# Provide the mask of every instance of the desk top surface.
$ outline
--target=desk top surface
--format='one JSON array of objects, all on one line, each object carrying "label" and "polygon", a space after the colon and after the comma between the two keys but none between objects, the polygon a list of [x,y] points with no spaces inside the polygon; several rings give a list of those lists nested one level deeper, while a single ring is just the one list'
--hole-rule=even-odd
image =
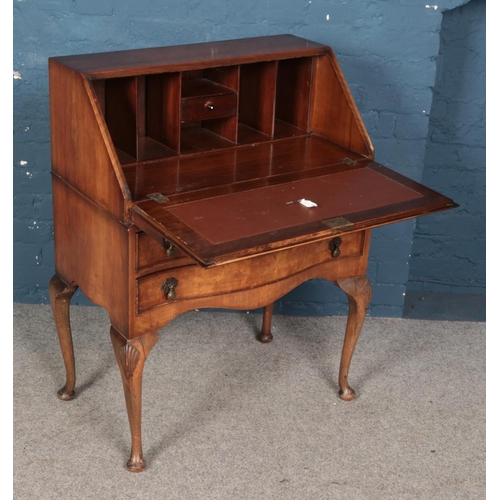
[{"label": "desk top surface", "polygon": [[99,78],[152,73],[164,71],[182,71],[204,67],[217,66],[225,64],[235,64],[252,62],[252,60],[275,60],[282,58],[308,56],[326,53],[330,50],[327,46],[289,34],[259,37],[163,47],[146,48],[89,54],[73,55],[54,57],[50,59],[92,78]]}]

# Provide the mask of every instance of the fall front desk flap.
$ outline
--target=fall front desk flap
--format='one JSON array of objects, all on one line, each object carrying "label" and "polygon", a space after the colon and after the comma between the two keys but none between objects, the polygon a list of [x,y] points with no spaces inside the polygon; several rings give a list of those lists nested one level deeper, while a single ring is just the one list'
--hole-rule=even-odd
[{"label": "fall front desk flap", "polygon": [[332,235],[370,228],[458,206],[452,200],[373,161],[367,161],[362,167],[299,180],[172,204],[168,198],[160,193],[153,194],[146,200],[137,202],[132,211],[132,219],[136,225],[159,241],[165,239],[181,248],[203,266],[208,267],[251,256],[278,248],[326,238]]}]

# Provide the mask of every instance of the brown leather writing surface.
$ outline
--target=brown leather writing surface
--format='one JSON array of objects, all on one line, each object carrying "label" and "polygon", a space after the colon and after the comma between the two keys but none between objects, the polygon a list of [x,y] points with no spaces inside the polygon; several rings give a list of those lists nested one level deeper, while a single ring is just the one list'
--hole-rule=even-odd
[{"label": "brown leather writing surface", "polygon": [[[160,242],[165,239],[180,247],[201,265],[209,267],[237,259],[249,257],[278,248],[326,238],[333,234],[370,228],[445,209],[455,205],[452,200],[375,162],[371,162],[362,167],[360,163],[342,171],[334,168],[332,173],[243,189],[237,188],[238,184],[233,185],[234,190],[203,196],[191,199],[188,194],[161,204],[148,200],[138,201],[132,211],[132,218],[135,224]],[[308,208],[297,202],[303,198],[314,202],[318,207]],[[342,225],[336,225],[337,218],[342,218]]]},{"label": "brown leather writing surface", "polygon": [[[364,168],[252,190],[182,204],[168,209],[172,214],[212,244],[219,244],[304,224],[408,201],[422,197],[420,193],[368,168]],[[308,208],[297,201],[305,199],[315,203],[317,207]]]}]

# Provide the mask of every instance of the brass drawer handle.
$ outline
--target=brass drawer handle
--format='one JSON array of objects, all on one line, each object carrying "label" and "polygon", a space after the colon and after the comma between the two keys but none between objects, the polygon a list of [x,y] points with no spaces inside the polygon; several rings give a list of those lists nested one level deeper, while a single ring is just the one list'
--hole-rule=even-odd
[{"label": "brass drawer handle", "polygon": [[333,258],[337,258],[341,255],[340,246],[343,240],[339,237],[334,237],[329,243],[329,249],[331,250],[331,254]]},{"label": "brass drawer handle", "polygon": [[214,110],[214,105],[212,101],[208,101],[205,105],[205,107],[209,110]]},{"label": "brass drawer handle", "polygon": [[162,293],[166,294],[167,296],[167,300],[175,300],[177,297],[177,293],[175,290],[178,284],[178,280],[177,279],[173,277],[169,277],[162,283],[161,288]]},{"label": "brass drawer handle", "polygon": [[164,239],[163,238],[162,246],[166,251],[166,255],[169,257],[174,257],[176,254],[176,248],[168,240]]}]

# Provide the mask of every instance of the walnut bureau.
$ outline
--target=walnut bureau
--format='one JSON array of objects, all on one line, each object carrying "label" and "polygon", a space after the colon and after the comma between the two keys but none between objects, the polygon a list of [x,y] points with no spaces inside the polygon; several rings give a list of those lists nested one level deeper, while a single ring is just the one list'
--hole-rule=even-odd
[{"label": "walnut bureau", "polygon": [[273,302],[307,279],[320,278],[335,282],[349,297],[349,310],[339,376],[340,398],[350,401],[356,395],[348,383],[349,366],[371,296],[371,287],[366,275],[371,228],[454,207],[453,201],[375,162],[372,144],[331,48],[289,34],[218,42],[49,58],[52,172],[56,272],[48,288],[67,375],[66,382],[57,397],[70,401],[75,395],[75,365],[69,318],[69,301],[79,286],[91,301],[107,309],[111,324],[111,340],[122,377],[132,441],[128,470],[138,472],[145,468],[141,439],[141,391],[144,362],[157,340],[158,330],[179,314],[196,308],[265,309],[260,342],[270,342]]}]

